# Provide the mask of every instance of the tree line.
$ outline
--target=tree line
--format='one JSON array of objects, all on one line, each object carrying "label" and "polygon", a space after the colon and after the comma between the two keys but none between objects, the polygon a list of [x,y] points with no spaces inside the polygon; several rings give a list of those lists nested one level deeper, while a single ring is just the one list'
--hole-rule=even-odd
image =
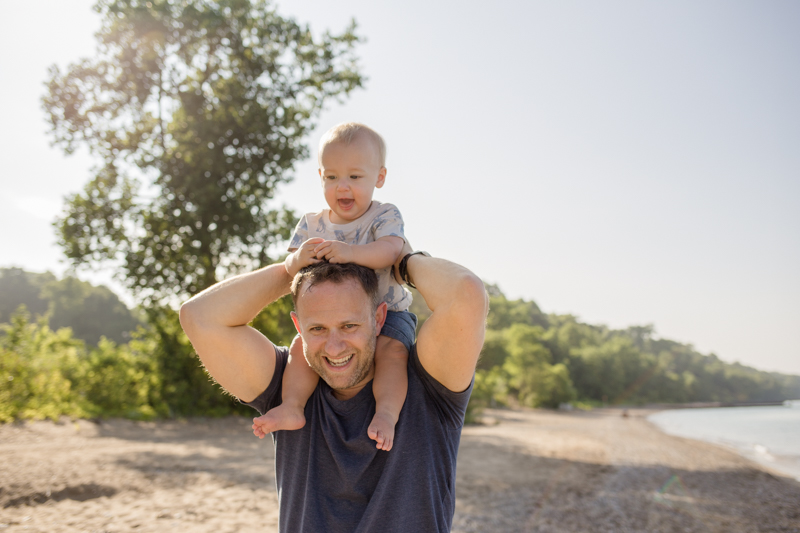
[{"label": "tree line", "polygon": [[[17,419],[121,417],[141,419],[248,414],[253,411],[224,393],[205,372],[180,326],[177,312],[167,307],[153,307],[133,313],[107,288],[94,286],[71,277],[58,280],[51,274],[37,274],[13,269],[0,269],[0,300],[3,312],[14,306],[15,311],[3,315],[5,323],[0,323],[0,423]],[[253,325],[277,343],[289,343],[294,335],[294,327],[290,319],[291,300],[287,297],[266,309],[254,320]],[[61,310],[75,324],[95,323],[95,327],[85,329],[53,325],[60,316],[55,310]],[[123,341],[116,341],[103,335],[96,337],[97,327],[105,327]],[[32,298],[30,292],[17,289],[39,286],[38,298]],[[119,320],[105,320],[113,312],[126,316]],[[60,287],[81,287],[66,296]],[[96,294],[114,296],[98,304]],[[32,313],[27,306],[32,302],[39,305],[39,311]]]},{"label": "tree line", "polygon": [[571,315],[543,314],[534,301],[508,300],[496,286],[489,285],[490,303],[486,340],[478,366],[473,401],[475,405],[514,404],[536,407],[555,407],[568,402],[590,405],[636,405],[662,403],[719,402],[766,402],[800,398],[800,376],[761,371],[736,363],[724,363],[715,354],[706,355],[699,353],[690,345],[655,337],[653,326],[634,326],[620,330],[583,323]]},{"label": "tree line", "polygon": [[[153,418],[250,414],[252,410],[226,395],[206,374],[179,325],[177,313],[169,308],[150,308],[126,331],[119,330],[120,321],[105,321],[105,327],[127,340],[119,341],[103,336],[96,340],[96,330],[53,326],[56,304],[78,324],[99,320],[123,308],[131,321],[135,317],[110,290],[68,277],[58,281],[52,274],[36,274],[14,269],[0,269],[0,313],[17,303],[18,307],[0,325],[0,422],[26,418],[101,417]],[[479,360],[469,412],[471,416],[485,406],[510,405],[553,408],[565,403],[581,406],[701,402],[759,402],[800,398],[800,376],[763,372],[735,363],[725,363],[714,355],[700,354],[689,345],[655,337],[652,326],[636,326],[621,330],[583,323],[570,315],[544,314],[533,301],[507,299],[496,286],[486,285],[491,298],[486,340]],[[251,324],[278,344],[288,344],[295,333],[289,314],[292,303],[287,296],[263,311]],[[412,309],[420,318],[420,326],[430,313],[417,292]],[[112,295],[104,305],[88,304],[97,294]],[[30,313],[26,304],[44,301],[43,312]],[[38,300],[18,288],[39,286]],[[59,287],[82,287],[66,296]]]}]

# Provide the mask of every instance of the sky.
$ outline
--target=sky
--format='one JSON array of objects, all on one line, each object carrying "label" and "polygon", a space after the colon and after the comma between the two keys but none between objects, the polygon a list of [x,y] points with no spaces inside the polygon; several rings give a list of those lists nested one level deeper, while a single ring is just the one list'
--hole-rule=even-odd
[{"label": "sky", "polygon": [[[407,237],[413,246],[464,265],[514,299],[535,300],[545,313],[573,314],[585,322],[618,328],[652,323],[658,336],[693,345],[698,351],[766,370],[800,374],[800,100],[800,3],[793,1],[498,1],[493,3],[420,1],[296,0],[277,2],[278,12],[308,24],[315,33],[342,31],[353,17],[364,40],[357,51],[367,83],[343,103],[331,102],[309,139],[313,157],[296,165],[293,182],[280,189],[274,205],[286,204],[301,213],[324,208],[314,157],[319,136],[336,123],[353,120],[367,123],[383,135],[388,145],[387,182],[374,198],[396,204],[404,215]],[[65,65],[93,55],[99,19],[88,0],[0,0],[0,117],[0,225],[0,265],[61,274],[66,270],[50,224],[61,210],[64,196],[79,191],[90,177],[91,158],[83,151],[68,157],[51,145],[40,101],[49,65]],[[120,290],[109,271],[79,273],[81,278]]]}]

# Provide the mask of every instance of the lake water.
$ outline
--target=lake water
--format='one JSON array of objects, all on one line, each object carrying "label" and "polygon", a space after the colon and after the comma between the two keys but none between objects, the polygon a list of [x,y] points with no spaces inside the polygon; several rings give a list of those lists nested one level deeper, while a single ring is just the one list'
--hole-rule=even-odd
[{"label": "lake water", "polygon": [[715,408],[701,409],[679,409],[662,411],[649,416],[648,419],[668,434],[701,440],[727,446],[747,457],[784,473],[800,481],[800,401],[786,402],[783,406]]}]

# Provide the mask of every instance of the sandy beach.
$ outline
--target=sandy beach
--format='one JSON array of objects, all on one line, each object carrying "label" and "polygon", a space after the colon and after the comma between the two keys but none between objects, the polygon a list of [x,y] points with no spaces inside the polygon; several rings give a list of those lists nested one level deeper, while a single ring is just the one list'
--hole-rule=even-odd
[{"label": "sandy beach", "polygon": [[[665,435],[644,419],[648,411],[632,410],[627,418],[616,409],[562,413],[534,410],[492,410],[485,412],[485,423],[464,429],[459,459],[454,532],[800,532],[800,484],[718,446]],[[126,420],[42,422],[0,425],[0,530],[12,532],[259,532],[276,530],[277,510],[271,443],[252,437],[246,417],[181,421],[135,422]]]}]

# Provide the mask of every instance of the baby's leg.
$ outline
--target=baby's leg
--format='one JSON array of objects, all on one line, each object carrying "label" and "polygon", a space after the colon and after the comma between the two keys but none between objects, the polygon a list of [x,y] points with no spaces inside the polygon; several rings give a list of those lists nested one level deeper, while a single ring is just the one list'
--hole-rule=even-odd
[{"label": "baby's leg", "polygon": [[302,340],[299,335],[294,339],[290,348],[290,357],[285,370],[282,383],[282,403],[261,416],[253,419],[253,426],[254,434],[260,438],[273,431],[280,430],[294,430],[302,428],[305,424],[304,409],[306,402],[313,392],[318,382],[319,377],[317,373],[309,367],[303,353]]},{"label": "baby's leg", "polygon": [[405,401],[408,387],[407,365],[408,357],[408,352],[403,343],[387,336],[380,335],[377,341],[375,357],[375,374],[373,386],[373,393],[376,400],[376,412],[368,429],[368,437],[376,441],[377,449],[388,451],[392,448],[396,423]]}]

